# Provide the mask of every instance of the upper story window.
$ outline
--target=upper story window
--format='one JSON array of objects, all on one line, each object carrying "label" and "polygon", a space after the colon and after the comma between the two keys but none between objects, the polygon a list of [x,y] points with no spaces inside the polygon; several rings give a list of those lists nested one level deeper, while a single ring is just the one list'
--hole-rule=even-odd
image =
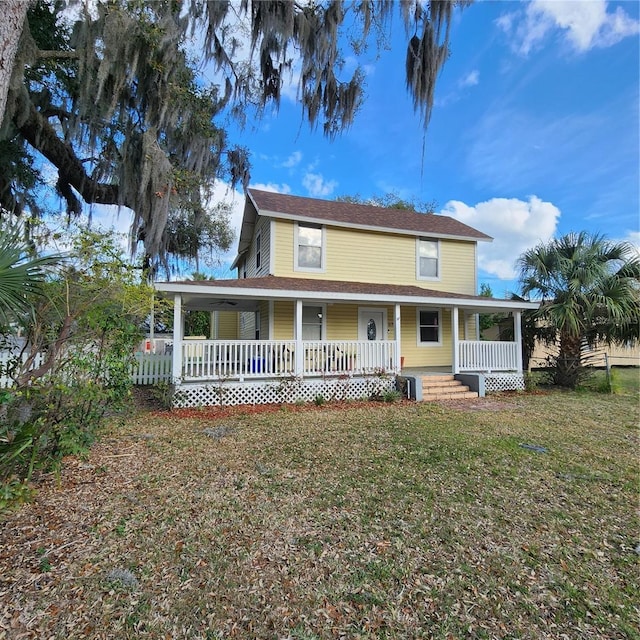
[{"label": "upper story window", "polygon": [[319,225],[303,224],[296,224],[295,253],[295,269],[300,270],[320,271],[324,269],[324,240],[325,236],[323,227]]},{"label": "upper story window", "polygon": [[262,249],[261,232],[258,232],[256,236],[256,270],[260,269],[261,265],[261,251]]},{"label": "upper story window", "polygon": [[441,329],[440,314],[439,310],[422,309],[418,309],[418,344],[441,344]]},{"label": "upper story window", "polygon": [[417,239],[417,279],[438,279],[440,276],[439,253],[439,241],[421,238]]}]

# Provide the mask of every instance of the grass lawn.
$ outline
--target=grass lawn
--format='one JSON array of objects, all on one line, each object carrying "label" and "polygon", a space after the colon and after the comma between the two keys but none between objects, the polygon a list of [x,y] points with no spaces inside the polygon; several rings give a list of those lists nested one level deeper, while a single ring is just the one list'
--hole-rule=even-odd
[{"label": "grass lawn", "polygon": [[261,638],[268,639],[367,638],[525,638],[590,639],[640,638],[640,530],[638,512],[639,395],[637,383],[624,386],[619,395],[558,392],[495,396],[462,404],[372,404],[301,411],[294,406],[269,412],[192,412],[186,416],[140,413],[109,429],[87,460],[66,459],[61,475],[42,480],[35,500],[0,522],[0,638]]}]

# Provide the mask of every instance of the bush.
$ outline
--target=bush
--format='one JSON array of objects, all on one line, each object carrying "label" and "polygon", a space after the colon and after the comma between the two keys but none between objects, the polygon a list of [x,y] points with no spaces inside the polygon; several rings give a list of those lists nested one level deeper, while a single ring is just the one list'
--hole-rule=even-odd
[{"label": "bush", "polygon": [[401,391],[396,390],[389,390],[384,392],[382,396],[382,401],[389,403],[393,403],[399,401],[402,397]]},{"label": "bush", "polygon": [[544,374],[540,372],[524,372],[524,378],[525,390],[529,392],[535,391],[540,385],[544,379]]}]

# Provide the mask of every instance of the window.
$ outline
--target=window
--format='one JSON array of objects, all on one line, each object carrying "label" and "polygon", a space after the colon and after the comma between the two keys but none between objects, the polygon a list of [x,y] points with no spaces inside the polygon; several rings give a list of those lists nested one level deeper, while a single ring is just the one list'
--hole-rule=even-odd
[{"label": "window", "polygon": [[322,334],[323,308],[320,306],[303,306],[302,311],[302,340],[322,340]]},{"label": "window", "polygon": [[260,311],[256,311],[254,317],[255,338],[256,340],[260,340],[261,332],[261,316]]},{"label": "window", "polygon": [[433,344],[441,342],[440,329],[441,331],[440,314],[439,310],[418,310],[418,344]]},{"label": "window", "polygon": [[261,234],[259,231],[256,237],[256,270],[260,269],[261,265]]},{"label": "window", "polygon": [[439,242],[436,240],[430,240],[419,238],[417,244],[417,274],[419,279],[435,279],[439,278]]},{"label": "window", "polygon": [[323,243],[324,235],[323,228],[318,225],[297,224],[296,255],[296,268],[302,270],[323,270]]}]

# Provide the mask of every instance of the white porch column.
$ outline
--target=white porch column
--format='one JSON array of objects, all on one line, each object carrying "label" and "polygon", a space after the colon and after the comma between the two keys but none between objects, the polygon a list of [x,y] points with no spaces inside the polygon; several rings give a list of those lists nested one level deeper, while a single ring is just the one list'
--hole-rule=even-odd
[{"label": "white porch column", "polygon": [[216,339],[218,334],[218,315],[217,311],[210,311],[210,332],[209,339],[212,340]]},{"label": "white porch column", "polygon": [[304,365],[304,358],[302,336],[302,300],[296,300],[295,308],[294,327],[294,337],[296,341],[295,358],[295,375],[300,377],[303,373]]},{"label": "white porch column", "polygon": [[179,384],[182,377],[182,341],[184,329],[183,325],[182,302],[181,294],[178,293],[174,295],[173,341],[172,374],[174,384]]},{"label": "white porch column", "polygon": [[452,373],[456,374],[459,373],[459,338],[458,315],[458,307],[454,306],[451,311],[452,347]]},{"label": "white porch column", "polygon": [[398,372],[401,370],[401,315],[400,304],[396,303],[395,306],[394,329],[395,339],[396,354],[395,361],[395,367]]},{"label": "white porch column", "polygon": [[517,367],[517,373],[523,373],[522,345],[521,313],[521,311],[515,311],[513,316],[514,322],[514,337],[517,347],[516,357]]}]

